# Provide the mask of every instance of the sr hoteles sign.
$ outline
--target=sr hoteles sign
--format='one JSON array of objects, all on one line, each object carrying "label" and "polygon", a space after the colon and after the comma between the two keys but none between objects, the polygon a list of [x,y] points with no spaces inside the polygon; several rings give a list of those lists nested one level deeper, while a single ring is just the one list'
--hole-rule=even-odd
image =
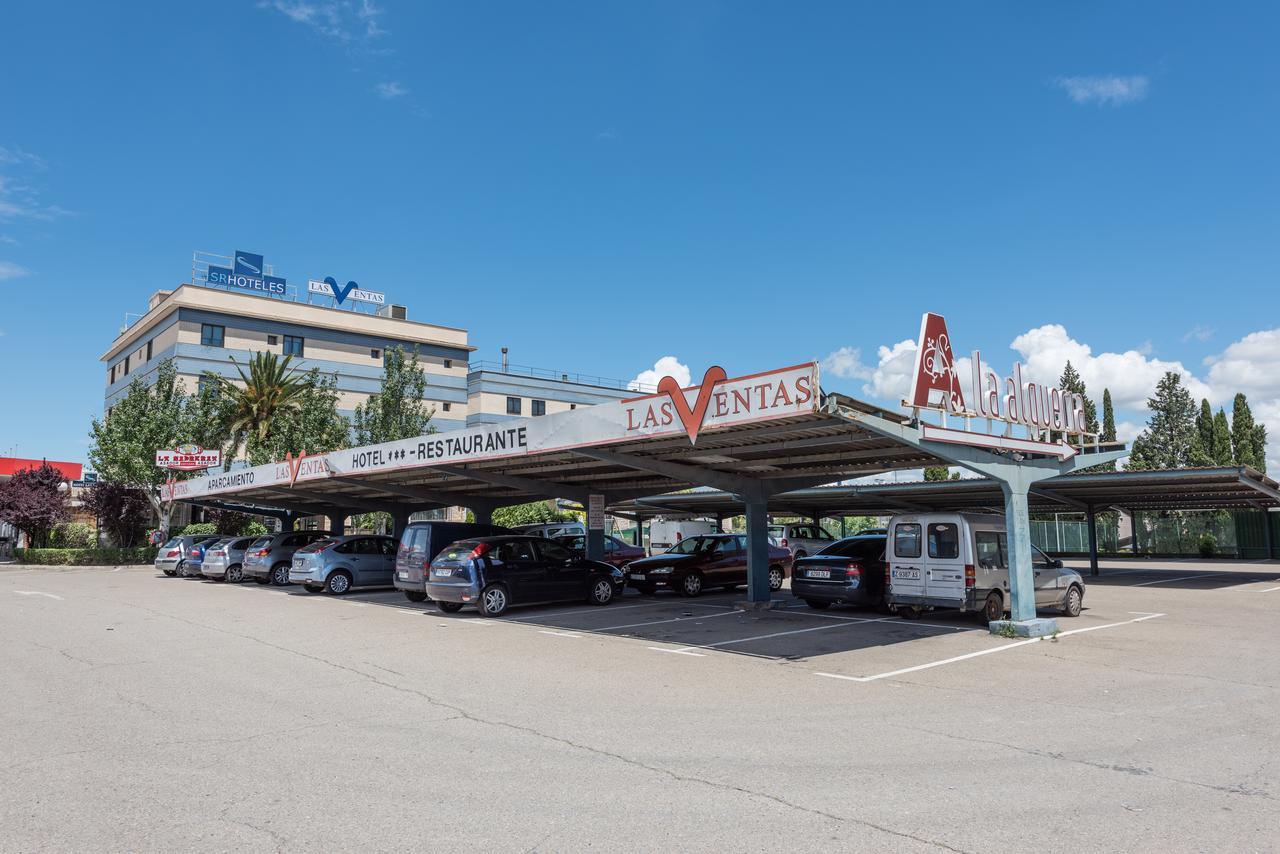
[{"label": "sr hoteles sign", "polygon": [[210,265],[208,269],[207,280],[210,285],[233,288],[279,296],[286,294],[286,279],[265,275],[263,255],[236,250],[232,268]]}]

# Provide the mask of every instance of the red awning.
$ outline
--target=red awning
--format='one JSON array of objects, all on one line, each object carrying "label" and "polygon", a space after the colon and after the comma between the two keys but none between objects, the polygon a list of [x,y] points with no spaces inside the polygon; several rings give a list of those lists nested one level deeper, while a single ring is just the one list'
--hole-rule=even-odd
[{"label": "red awning", "polygon": [[0,477],[9,477],[20,471],[30,469],[37,469],[46,462],[61,473],[65,480],[81,480],[83,473],[83,465],[79,463],[64,462],[49,460],[37,460],[9,457],[0,457]]}]

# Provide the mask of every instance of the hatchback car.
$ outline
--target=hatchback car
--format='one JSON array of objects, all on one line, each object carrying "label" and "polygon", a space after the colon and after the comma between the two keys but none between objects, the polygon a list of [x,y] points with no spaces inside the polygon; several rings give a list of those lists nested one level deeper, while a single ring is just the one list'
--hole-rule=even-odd
[{"label": "hatchback car", "polygon": [[398,541],[389,536],[350,535],[320,540],[299,549],[294,553],[289,574],[289,582],[303,585],[308,592],[323,591],[332,595],[344,595],[354,587],[392,587]]},{"label": "hatchback car", "polygon": [[462,539],[512,533],[508,528],[488,524],[428,521],[410,522],[401,534],[399,547],[395,561],[394,586],[403,593],[410,602],[422,602],[427,599],[425,576],[432,560],[448,545]]},{"label": "hatchback car", "polygon": [[263,584],[285,585],[289,583],[289,576],[293,555],[300,548],[330,536],[328,531],[293,531],[268,535],[255,540],[246,551],[242,565],[243,575]]},{"label": "hatchback car", "polygon": [[206,577],[238,584],[243,579],[242,563],[246,549],[256,539],[253,537],[229,537],[213,543],[206,549],[201,566],[201,573]]},{"label": "hatchback car", "polygon": [[[685,538],[666,552],[634,561],[625,566],[626,584],[647,595],[660,590],[676,590],[686,596],[698,596],[704,589],[717,587],[729,589],[748,583],[746,536],[738,534],[713,534]],[[782,587],[793,558],[788,550],[769,544],[768,548],[769,566],[768,570],[769,588],[776,591]]]},{"label": "hatchback car", "polygon": [[885,581],[887,566],[885,553],[887,537],[883,535],[859,535],[837,541],[816,554],[795,560],[792,570],[791,593],[814,609],[824,609],[833,604],[859,605],[887,609],[885,601]]},{"label": "hatchback car", "polygon": [[159,547],[154,563],[154,567],[170,577],[187,574],[187,564],[193,546],[220,539],[220,535],[189,535],[172,537]]},{"label": "hatchback car", "polygon": [[621,571],[611,565],[576,556],[565,547],[546,538],[508,535],[461,540],[448,546],[431,562],[425,592],[446,613],[457,612],[467,605],[475,605],[482,616],[495,617],[505,612],[510,605],[583,600],[595,605],[609,605],[621,583]]},{"label": "hatchback car", "polygon": [[[605,536],[603,561],[619,568],[632,561],[645,557],[646,553],[643,548],[628,544],[618,538],[610,536]],[[586,535],[581,535],[558,536],[554,540],[579,555],[586,555]]]},{"label": "hatchback car", "polygon": [[818,525],[807,523],[772,524],[768,528],[769,536],[782,548],[788,549],[796,559],[821,551],[838,539]]}]

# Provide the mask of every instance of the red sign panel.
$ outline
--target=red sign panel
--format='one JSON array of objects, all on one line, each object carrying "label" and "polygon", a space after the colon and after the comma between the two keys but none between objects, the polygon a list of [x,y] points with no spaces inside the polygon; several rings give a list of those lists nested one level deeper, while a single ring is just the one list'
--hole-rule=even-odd
[{"label": "red sign panel", "polygon": [[918,407],[939,406],[953,413],[965,412],[965,402],[960,380],[957,371],[945,319],[941,315],[927,313],[923,316],[917,351],[910,405]]}]

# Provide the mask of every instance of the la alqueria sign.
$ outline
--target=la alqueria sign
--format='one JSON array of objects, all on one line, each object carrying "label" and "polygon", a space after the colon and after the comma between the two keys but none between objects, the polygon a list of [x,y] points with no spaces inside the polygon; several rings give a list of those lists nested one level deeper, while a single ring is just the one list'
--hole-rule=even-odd
[{"label": "la alqueria sign", "polygon": [[286,486],[326,478],[436,466],[449,466],[484,460],[519,457],[530,454],[617,443],[643,437],[686,435],[694,445],[699,435],[722,427],[780,419],[817,411],[820,402],[818,365],[811,363],[729,380],[718,366],[709,370],[700,385],[683,389],[673,380],[660,383],[660,392],[576,410],[438,433],[402,440],[314,455],[179,482],[166,486],[165,498],[186,499],[263,486]]},{"label": "la alqueria sign", "polygon": [[[1004,424],[1004,431],[999,434],[950,429],[945,425],[921,424],[922,438],[1016,452],[1040,454],[1069,458],[1078,451],[1066,441],[1052,442],[1043,441],[1050,432],[1079,437],[1081,441],[1095,435],[1087,431],[1084,395],[1024,380],[1022,364],[1014,363],[1012,375],[1002,378],[983,364],[980,351],[974,350],[970,358],[969,397],[976,405],[976,411],[968,408],[945,319],[941,315],[927,313],[922,317],[911,395],[903,404],[913,409],[929,409],[966,419],[981,418]],[[1016,438],[1011,435],[1013,425],[1025,426],[1029,432],[1028,438]]]}]

